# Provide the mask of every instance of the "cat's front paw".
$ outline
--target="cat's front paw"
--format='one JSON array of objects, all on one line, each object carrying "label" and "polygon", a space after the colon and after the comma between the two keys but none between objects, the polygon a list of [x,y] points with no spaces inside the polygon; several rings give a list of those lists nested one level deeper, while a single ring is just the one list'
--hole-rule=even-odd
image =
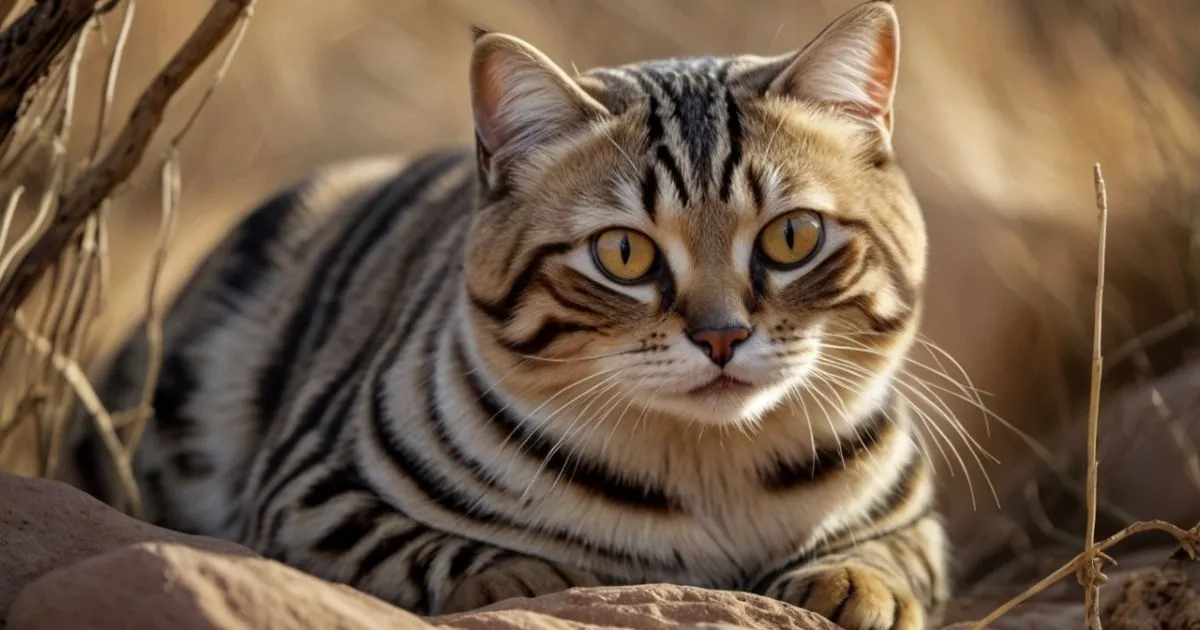
[{"label": "cat's front paw", "polygon": [[551,564],[535,558],[514,556],[499,561],[480,572],[466,578],[455,587],[441,607],[441,613],[445,614],[468,611],[497,602],[516,597],[534,597],[566,590],[578,586],[596,586],[600,583],[588,573]]},{"label": "cat's front paw", "polygon": [[924,609],[907,586],[873,568],[856,564],[846,564],[798,571],[781,578],[768,591],[766,595],[817,613],[848,630],[923,630],[925,621]]}]

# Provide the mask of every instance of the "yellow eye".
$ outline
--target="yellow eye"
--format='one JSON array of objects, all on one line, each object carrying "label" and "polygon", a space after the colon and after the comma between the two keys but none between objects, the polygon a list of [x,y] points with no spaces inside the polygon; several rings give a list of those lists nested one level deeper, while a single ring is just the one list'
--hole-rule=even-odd
[{"label": "yellow eye", "polygon": [[796,210],[780,216],[770,222],[760,233],[758,239],[758,247],[762,256],[768,262],[780,267],[795,267],[807,261],[819,248],[823,240],[823,225],[820,215],[810,210]]},{"label": "yellow eye", "polygon": [[657,248],[649,238],[642,233],[622,228],[605,230],[593,239],[592,246],[593,256],[600,269],[613,280],[625,283],[641,280],[651,272],[657,259]]}]

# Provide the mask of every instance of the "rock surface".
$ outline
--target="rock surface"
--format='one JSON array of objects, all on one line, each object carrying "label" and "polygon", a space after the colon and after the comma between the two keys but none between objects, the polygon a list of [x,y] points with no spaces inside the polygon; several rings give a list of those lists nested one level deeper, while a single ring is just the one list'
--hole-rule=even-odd
[{"label": "rock surface", "polygon": [[832,630],[835,626],[810,613],[756,596],[659,585],[625,588],[585,589],[537,598],[508,600],[481,611],[425,620],[344,586],[324,582],[276,562],[260,558],[203,551],[176,543],[145,543],[122,548],[45,575],[23,591],[12,608],[8,630],[37,630],[47,628],[152,630],[162,628],[177,630],[371,630],[385,627],[394,630],[618,630],[666,630],[681,627],[734,630]]},{"label": "rock surface", "polygon": [[343,629],[394,628],[398,630],[415,630],[430,627],[420,619],[346,587],[321,582],[275,562],[258,557],[207,552],[176,543],[143,543],[117,549],[43,576],[24,589],[10,611],[9,630],[31,630],[45,628],[74,628],[84,630],[119,627],[130,630],[165,628],[179,630],[226,629],[230,630],[315,628]]},{"label": "rock surface", "polygon": [[134,520],[62,483],[0,475],[0,629],[15,630],[71,629],[272,630],[365,630],[385,627],[394,630],[653,630],[683,628],[698,630],[835,630],[835,626],[812,613],[749,594],[660,585],[619,588],[581,589],[533,599],[512,599],[475,612],[435,618],[422,619],[348,587],[328,583],[224,541],[178,534]]},{"label": "rock surface", "polygon": [[647,630],[674,630],[681,627],[696,630],[837,630],[836,626],[818,615],[763,597],[742,593],[657,584],[632,587],[607,587],[579,589],[532,599],[513,599],[473,612],[435,618],[444,627],[466,630],[586,630],[612,629]]},{"label": "rock surface", "polygon": [[230,554],[254,555],[237,545],[217,540],[179,534],[132,519],[66,484],[40,479],[32,479],[0,474],[0,630],[4,627],[9,607],[26,584],[51,571],[71,565],[81,560],[135,543],[150,541],[174,541],[186,543],[196,548]]},{"label": "rock surface", "polygon": [[[364,630],[382,628],[401,630],[837,630],[834,625],[812,613],[750,594],[661,585],[582,589],[531,599],[513,599],[470,613],[422,619],[351,588],[323,581],[224,541],[178,534],[134,520],[61,483],[0,475],[0,630],[78,629],[265,630]],[[1159,571],[1169,550],[1160,550],[1121,560],[1123,570],[1109,570],[1110,582],[1102,591],[1104,628],[1125,629],[1149,627],[1179,629],[1200,627],[1200,597],[1195,586],[1197,577],[1182,570]],[[1082,607],[1078,585],[1070,577],[989,627],[998,630],[1026,630],[1081,627]],[[980,618],[1030,582],[998,576],[1000,588],[983,600],[966,596],[949,608],[948,622]],[[965,630],[972,625],[961,622],[946,629]]]}]

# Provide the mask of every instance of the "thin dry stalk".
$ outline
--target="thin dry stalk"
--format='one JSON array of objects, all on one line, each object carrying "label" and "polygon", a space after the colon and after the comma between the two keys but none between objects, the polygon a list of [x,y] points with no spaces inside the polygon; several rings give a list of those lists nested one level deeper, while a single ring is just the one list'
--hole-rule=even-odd
[{"label": "thin dry stalk", "polygon": [[75,42],[72,57],[67,69],[63,92],[61,113],[56,132],[51,144],[51,180],[42,197],[34,220],[10,250],[0,260],[0,282],[5,281],[9,269],[15,259],[32,242],[40,235],[45,223],[50,217],[62,185],[66,177],[66,154],[71,132],[79,65],[86,45],[88,31],[81,31]]},{"label": "thin dry stalk", "polygon": [[54,350],[50,341],[28,328],[19,313],[15,313],[12,322],[12,327],[25,339],[27,347],[46,357],[72,387],[81,402],[93,418],[96,428],[109,455],[117,465],[116,468],[119,481],[130,498],[130,505],[137,513],[141,513],[140,497],[137,491],[129,458],[122,449],[110,415],[89,382],[83,369],[72,359]]},{"label": "thin dry stalk", "polygon": [[[40,201],[33,221],[0,260],[0,282],[4,281],[17,256],[29,246],[40,232],[50,216],[54,198],[53,191],[58,190],[61,186],[65,178],[65,154],[60,145],[56,144],[52,151],[51,177],[46,192]],[[53,260],[47,264],[53,264]]]},{"label": "thin dry stalk", "polygon": [[[93,216],[89,220],[80,239],[77,255],[78,259],[73,280],[69,287],[66,301],[50,333],[50,338],[65,356],[76,359],[96,313],[89,307],[93,301],[97,249],[98,229],[97,217]],[[45,476],[52,477],[56,474],[63,449],[62,446],[72,401],[68,391],[63,391],[62,380],[56,378],[50,399],[50,438],[48,444],[49,451],[42,459],[46,462]]]},{"label": "thin dry stalk", "polygon": [[169,153],[177,152],[181,141],[191,129],[219,85],[227,73],[247,31],[257,0],[249,0],[244,2],[237,24],[237,29],[233,36],[230,45],[214,73],[209,85],[191,114],[183,126],[172,139],[170,143]]},{"label": "thin dry stalk", "polygon": [[230,67],[248,28],[256,0],[250,0],[241,13],[235,34],[210,83],[186,122],[171,140],[162,169],[162,211],[159,243],[156,250],[147,290],[147,308],[145,330],[148,349],[147,371],[139,404],[133,415],[133,426],[126,447],[128,454],[135,451],[153,414],[153,395],[160,374],[163,357],[162,312],[158,297],[158,287],[181,196],[181,180],[178,147],[198,118]]},{"label": "thin dry stalk", "polygon": [[[73,128],[79,66],[82,60],[90,31],[85,30],[80,32],[79,36],[75,43],[70,63],[68,64],[66,85],[59,128],[53,141],[53,154],[67,163],[66,156],[68,146]],[[56,187],[51,187],[45,191],[44,201],[53,204],[58,201],[62,191]],[[72,291],[62,295],[67,300],[61,305],[65,309],[71,304]],[[59,333],[55,332],[49,337],[53,343],[58,343]],[[55,319],[55,328],[61,327],[61,316]],[[44,324],[41,330],[47,330]],[[64,180],[68,177],[64,173]]]},{"label": "thin dry stalk", "polygon": [[99,154],[104,134],[108,121],[125,46],[127,42],[135,11],[136,4],[135,0],[127,0],[124,8],[121,26],[107,65],[106,78],[99,109],[97,126],[88,158],[88,165],[94,163]]},{"label": "thin dry stalk", "polygon": [[1098,471],[1097,451],[1100,397],[1103,363],[1101,340],[1108,210],[1106,189],[1100,164],[1094,165],[1094,182],[1099,225],[1097,279],[1094,313],[1093,355],[1092,364],[1090,399],[1087,423],[1087,452],[1088,464],[1086,481],[1087,503],[1087,523],[1085,533],[1085,563],[1080,572],[1080,580],[1085,589],[1085,629],[1090,630],[1100,630],[1099,607],[1099,589],[1104,580],[1099,559],[1092,555],[1095,541],[1097,483]]},{"label": "thin dry stalk", "polygon": [[[74,42],[71,58],[66,67],[65,81],[62,86],[61,108],[51,144],[51,183],[43,192],[35,219],[0,262],[0,279],[4,276],[12,262],[40,233],[51,216],[66,178],[67,159],[66,152],[72,129],[78,80],[78,71],[89,34],[87,30],[81,30]],[[23,416],[25,421],[34,423],[38,454],[37,461],[39,474],[48,474],[51,467],[57,464],[56,448],[61,439],[60,431],[55,412],[61,406],[58,402],[63,396],[62,379],[53,378],[53,369],[48,360],[26,361],[25,376],[34,380],[24,394],[29,399],[18,404],[32,412]],[[55,313],[68,314],[73,298],[79,297],[81,288],[58,282],[64,270],[61,265],[55,264],[55,289],[43,304],[43,312],[39,319],[42,331],[50,328],[47,324]],[[55,319],[54,331],[47,338],[51,345],[51,350],[57,351],[63,316]],[[71,261],[62,260],[55,262],[66,263]],[[40,380],[35,374],[41,374]]]},{"label": "thin dry stalk", "polygon": [[128,122],[103,160],[89,169],[62,202],[54,222],[16,265],[11,276],[0,289],[0,322],[6,322],[31,293],[46,269],[54,263],[68,245],[72,236],[118,184],[124,182],[140,161],[151,139],[161,123],[166,108],[176,93],[235,27],[252,0],[216,0],[207,14],[188,39],[146,89],[134,107]]},{"label": "thin dry stalk", "polygon": [[98,315],[106,309],[111,274],[110,267],[108,228],[108,216],[111,203],[110,199],[105,199],[101,204],[96,214],[98,227],[97,238],[97,254],[98,262],[95,281],[97,286],[95,309]]},{"label": "thin dry stalk", "polygon": [[1103,372],[1103,357],[1100,346],[1108,211],[1106,187],[1100,164],[1096,163],[1093,170],[1099,228],[1098,243],[1098,271],[1094,315],[1093,353],[1088,421],[1088,463],[1086,488],[1087,506],[1087,528],[1085,532],[1085,549],[1072,559],[1020,594],[1006,602],[984,618],[972,624],[975,630],[982,630],[1017,606],[1074,572],[1085,589],[1084,626],[1087,630],[1100,630],[1099,605],[1099,589],[1106,579],[1101,570],[1101,561],[1116,562],[1103,552],[1131,536],[1150,531],[1160,531],[1172,535],[1179,543],[1179,553],[1195,560],[1200,554],[1200,525],[1188,531],[1168,522],[1157,520],[1136,522],[1098,543],[1095,542],[1098,474],[1097,447],[1099,416],[1100,383]]},{"label": "thin dry stalk", "polygon": [[10,193],[9,198],[0,227],[0,251],[4,251],[4,247],[7,242],[12,223],[21,198],[25,190],[24,186],[18,186]]},{"label": "thin dry stalk", "polygon": [[159,242],[154,257],[147,290],[147,309],[145,329],[148,350],[147,373],[144,378],[142,395],[134,414],[133,428],[124,447],[127,453],[135,452],[147,425],[152,417],[154,392],[157,385],[163,358],[162,310],[158,298],[158,287],[176,215],[180,193],[180,182],[177,153],[173,151],[164,163],[162,170],[162,211]]},{"label": "thin dry stalk", "polygon": [[1103,549],[1111,545],[1096,545],[1097,462],[1096,448],[1099,431],[1100,384],[1104,371],[1104,357],[1100,349],[1104,302],[1104,264],[1108,227],[1109,210],[1108,197],[1104,184],[1104,176],[1098,163],[1092,169],[1092,179],[1096,193],[1099,227],[1097,247],[1096,303],[1093,310],[1091,391],[1087,412],[1087,480],[1086,485],[1087,527],[1084,533],[1084,551],[1054,572],[1005,604],[974,625],[975,629],[983,629],[1014,607],[1074,571],[1078,572],[1079,582],[1084,585],[1084,625],[1087,630],[1100,630],[1099,589],[1105,579],[1099,565]]},{"label": "thin dry stalk", "polygon": [[[58,316],[49,339],[63,349],[66,357],[76,358],[83,347],[93,323],[102,311],[108,278],[106,220],[109,198],[104,198],[97,212],[87,218],[77,250],[79,260],[66,304]],[[121,26],[108,61],[105,84],[102,92],[96,129],[84,168],[95,162],[100,150],[108,120],[125,45],[131,28],[135,4],[133,0],[127,0]],[[73,405],[72,396],[62,390],[60,378],[51,397],[53,423],[49,443],[49,452],[44,458],[46,476],[54,476],[59,463],[65,431],[68,426]],[[95,28],[103,38],[104,28],[101,15],[95,17]]]}]

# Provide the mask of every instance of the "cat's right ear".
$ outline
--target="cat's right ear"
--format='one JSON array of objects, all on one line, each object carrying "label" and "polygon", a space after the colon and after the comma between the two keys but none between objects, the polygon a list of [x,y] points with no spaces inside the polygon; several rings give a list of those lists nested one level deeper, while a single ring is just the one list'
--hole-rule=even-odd
[{"label": "cat's right ear", "polygon": [[503,172],[514,160],[563,134],[583,127],[607,114],[607,110],[581,88],[558,66],[539,50],[518,38],[500,33],[476,31],[470,70],[471,93],[480,168],[489,187],[500,185]]},{"label": "cat's right ear", "polygon": [[880,131],[888,138],[892,134],[894,96],[897,79],[900,47],[898,15],[889,1],[874,1],[861,4],[838,17],[799,52],[770,60],[760,66],[749,68],[744,77],[748,84],[756,86],[767,80],[764,92],[830,107],[835,111]]}]

